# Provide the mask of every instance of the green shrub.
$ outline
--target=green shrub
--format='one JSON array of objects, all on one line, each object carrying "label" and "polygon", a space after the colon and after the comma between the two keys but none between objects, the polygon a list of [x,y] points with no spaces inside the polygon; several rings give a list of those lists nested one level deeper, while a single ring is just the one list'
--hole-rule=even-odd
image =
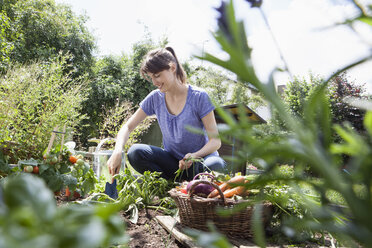
[{"label": "green shrub", "polygon": [[32,157],[37,158],[41,158],[41,154],[47,146],[54,127],[59,126],[59,131],[63,131],[63,126],[66,125],[67,131],[71,134],[74,130],[76,126],[84,116],[79,114],[81,103],[84,98],[84,82],[76,80],[72,82],[69,76],[64,74],[64,70],[66,66],[66,57],[59,57],[47,63],[37,62],[27,65],[15,65],[4,75],[0,79],[0,146],[5,152],[11,156],[10,162],[15,162],[19,159],[24,159]]},{"label": "green shrub", "polygon": [[52,191],[49,190],[41,179],[29,174],[21,173],[23,174],[12,175],[0,181],[0,204],[1,208],[0,215],[0,247],[41,247],[45,248],[52,247],[59,248],[76,247],[80,248],[89,247],[111,247],[119,244],[124,245],[128,242],[128,238],[125,234],[125,225],[116,213],[122,208],[120,204],[92,206],[68,205],[57,207],[56,201]]}]

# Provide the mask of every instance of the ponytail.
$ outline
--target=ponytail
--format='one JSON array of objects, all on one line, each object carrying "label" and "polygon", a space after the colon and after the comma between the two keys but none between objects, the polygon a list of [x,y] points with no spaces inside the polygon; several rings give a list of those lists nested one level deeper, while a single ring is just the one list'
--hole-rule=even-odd
[{"label": "ponytail", "polygon": [[179,79],[180,79],[182,83],[186,83],[186,74],[182,66],[179,62],[177,57],[173,49],[174,48],[168,47],[164,48],[171,53],[175,59],[177,68],[176,70],[176,74]]}]

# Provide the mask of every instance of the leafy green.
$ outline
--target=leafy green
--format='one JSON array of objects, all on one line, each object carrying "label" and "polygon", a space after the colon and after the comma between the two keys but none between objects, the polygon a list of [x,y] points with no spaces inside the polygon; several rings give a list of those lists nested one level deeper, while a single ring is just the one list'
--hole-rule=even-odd
[{"label": "leafy green", "polygon": [[40,219],[44,221],[49,221],[54,218],[56,211],[56,204],[53,193],[45,189],[45,183],[41,180],[36,178],[36,176],[24,173],[21,175],[11,175],[4,179],[2,187],[3,188],[4,200],[5,205],[11,209],[23,208],[24,207],[33,209],[34,213]]},{"label": "leafy green", "polygon": [[0,198],[1,211],[0,212],[0,247],[43,247],[47,248],[52,247],[61,248],[80,247],[78,248],[91,247],[108,247],[109,245],[120,244],[125,245],[128,241],[125,231],[125,226],[117,213],[121,208],[121,206],[113,205],[91,206],[71,205],[67,205],[57,208],[55,199],[52,191],[47,188],[45,182],[39,178],[30,174],[23,173],[16,175],[12,175],[2,180],[0,190],[3,195],[3,199]]},{"label": "leafy green", "polygon": [[113,199],[102,192],[105,186],[99,184],[106,181],[101,177],[93,194],[79,203],[84,204],[97,204],[107,202],[113,204],[117,204],[121,205],[123,210],[130,216],[129,219],[135,223],[138,218],[138,210],[142,208],[151,208],[164,211],[169,213],[176,208],[174,201],[166,193],[174,186],[173,183],[161,178],[158,172],[151,172],[147,171],[142,175],[135,175],[127,168],[126,168],[118,174],[113,177],[117,180],[118,199]]},{"label": "leafy green", "polygon": [[9,174],[11,171],[11,169],[5,157],[1,151],[0,149],[0,173],[2,173]]},{"label": "leafy green", "polygon": [[198,230],[187,228],[185,229],[185,233],[196,240],[197,244],[201,247],[210,248],[229,248],[233,247],[230,243],[227,238],[220,234],[216,229],[211,223],[207,223],[210,231],[209,232],[205,232]]}]

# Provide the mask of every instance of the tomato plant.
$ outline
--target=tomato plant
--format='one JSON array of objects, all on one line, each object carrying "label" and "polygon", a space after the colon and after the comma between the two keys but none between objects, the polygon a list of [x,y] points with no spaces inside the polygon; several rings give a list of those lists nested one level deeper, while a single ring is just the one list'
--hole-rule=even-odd
[{"label": "tomato plant", "polygon": [[[18,164],[21,169],[28,172],[36,174],[43,179],[52,191],[57,192],[67,187],[73,192],[76,192],[81,195],[85,195],[94,189],[97,180],[93,171],[90,167],[89,163],[85,161],[81,155],[74,156],[65,146],[55,146],[48,154],[44,151],[43,159],[38,160],[32,159],[19,161]],[[72,162],[76,160],[75,164]]]}]

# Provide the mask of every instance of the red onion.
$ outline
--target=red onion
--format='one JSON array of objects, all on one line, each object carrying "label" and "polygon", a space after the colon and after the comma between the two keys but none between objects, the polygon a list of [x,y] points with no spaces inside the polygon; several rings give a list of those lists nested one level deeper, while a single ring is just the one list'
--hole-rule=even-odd
[{"label": "red onion", "polygon": [[[205,197],[209,195],[214,189],[214,187],[208,184],[198,184],[194,189],[194,194]],[[186,187],[188,194],[190,190],[192,185],[196,182],[202,179],[205,180],[213,181],[214,177],[212,174],[206,173],[200,173],[196,175],[193,180],[188,183],[187,188]],[[201,177],[200,178],[200,179],[197,178]]]}]

